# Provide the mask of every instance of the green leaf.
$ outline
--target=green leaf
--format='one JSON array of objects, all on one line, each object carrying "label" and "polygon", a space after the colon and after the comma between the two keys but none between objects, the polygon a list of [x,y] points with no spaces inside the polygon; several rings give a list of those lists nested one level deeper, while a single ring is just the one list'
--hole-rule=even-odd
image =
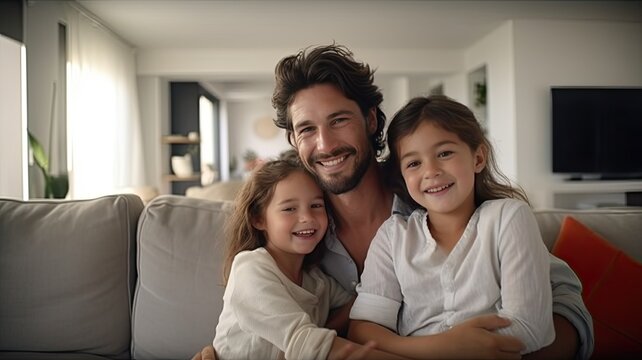
[{"label": "green leaf", "polygon": [[42,146],[38,140],[28,131],[29,143],[32,150],[33,156],[36,163],[41,169],[46,177],[49,173],[49,161],[47,155],[46,155]]},{"label": "green leaf", "polygon": [[65,198],[69,189],[69,182],[67,174],[53,175],[49,174],[49,160],[40,142],[28,131],[29,142],[36,165],[40,168],[43,174],[45,182],[45,198]]}]

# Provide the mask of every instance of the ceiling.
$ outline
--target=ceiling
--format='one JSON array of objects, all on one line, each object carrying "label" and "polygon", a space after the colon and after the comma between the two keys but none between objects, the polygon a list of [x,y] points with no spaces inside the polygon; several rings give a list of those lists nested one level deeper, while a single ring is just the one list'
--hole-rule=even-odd
[{"label": "ceiling", "polygon": [[[562,19],[569,20],[642,21],[642,1],[425,1],[385,0],[271,0],[254,1],[244,0],[227,1],[216,0],[75,0],[138,51],[177,49],[288,49],[294,51],[308,46],[335,42],[356,49],[419,49],[452,50],[465,49],[506,21],[512,19]],[[239,97],[267,96],[273,86],[272,79],[234,79],[217,82],[204,78],[198,80]]]},{"label": "ceiling", "polygon": [[187,0],[76,0],[137,49],[224,48],[301,48],[314,44],[324,44],[335,41],[353,48],[413,48],[458,49],[466,48],[508,19],[557,19],[641,21],[642,1],[437,1],[365,0],[278,0],[249,1]]}]

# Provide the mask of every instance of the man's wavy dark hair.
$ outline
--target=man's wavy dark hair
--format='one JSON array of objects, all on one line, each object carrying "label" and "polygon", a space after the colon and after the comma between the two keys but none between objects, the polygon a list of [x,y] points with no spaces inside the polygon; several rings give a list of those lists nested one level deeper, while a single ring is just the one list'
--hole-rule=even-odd
[{"label": "man's wavy dark hair", "polygon": [[376,108],[377,129],[370,139],[373,148],[377,157],[381,155],[385,146],[384,129],[386,118],[380,107],[384,97],[378,87],[373,83],[374,73],[367,64],[356,61],[353,57],[353,53],[344,46],[332,44],[330,45],[304,49],[295,55],[288,56],[279,61],[275,69],[275,77],[276,83],[272,99],[272,104],[276,111],[277,117],[274,121],[275,125],[286,130],[286,138],[292,146],[291,135],[293,131],[292,120],[288,111],[290,105],[297,92],[318,84],[330,84],[335,86],[349,99],[357,103],[364,117],[366,117],[370,109]]}]

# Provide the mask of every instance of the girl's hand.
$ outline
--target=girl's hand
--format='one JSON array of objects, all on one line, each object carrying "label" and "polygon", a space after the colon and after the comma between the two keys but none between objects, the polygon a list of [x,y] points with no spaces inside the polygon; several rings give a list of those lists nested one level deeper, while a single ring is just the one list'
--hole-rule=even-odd
[{"label": "girl's hand", "polygon": [[354,360],[367,359],[367,355],[375,348],[376,344],[374,341],[370,341],[363,345],[358,345],[354,343],[348,343],[344,345],[337,351],[335,353],[331,352],[328,357],[328,360]]},{"label": "girl's hand", "polygon": [[194,355],[191,360],[216,360],[216,355],[214,349],[212,345],[207,345],[199,352]]},{"label": "girl's hand", "polygon": [[510,320],[494,315],[482,315],[470,319],[458,325],[443,333],[451,347],[452,352],[448,352],[458,358],[482,358],[505,359],[521,359],[520,351],[524,348],[524,344],[518,339],[514,337],[495,333],[494,330],[510,325]]}]

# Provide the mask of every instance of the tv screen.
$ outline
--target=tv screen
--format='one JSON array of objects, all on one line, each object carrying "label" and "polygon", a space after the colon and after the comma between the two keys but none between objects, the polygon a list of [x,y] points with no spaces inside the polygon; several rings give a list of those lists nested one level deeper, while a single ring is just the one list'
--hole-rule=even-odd
[{"label": "tv screen", "polygon": [[552,139],[553,173],[571,174],[576,177],[586,174],[599,175],[603,178],[642,178],[642,88],[556,87],[551,89],[552,99]]}]

